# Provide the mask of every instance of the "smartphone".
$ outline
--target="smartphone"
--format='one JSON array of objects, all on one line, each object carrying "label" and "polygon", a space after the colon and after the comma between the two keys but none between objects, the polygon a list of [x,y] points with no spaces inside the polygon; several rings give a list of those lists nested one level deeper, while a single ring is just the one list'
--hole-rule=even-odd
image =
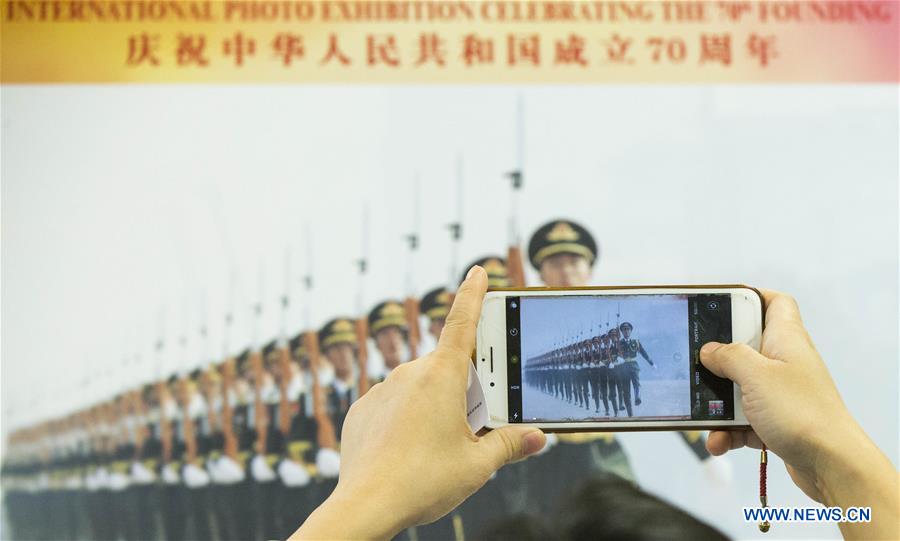
[{"label": "smartphone", "polygon": [[664,286],[502,289],[486,293],[477,332],[476,370],[485,395],[489,429],[509,424],[531,425],[550,432],[699,429],[749,427],[742,409],[740,388],[731,381],[714,375],[699,362],[699,349],[707,342],[741,342],[759,350],[763,324],[763,302],[758,291],[744,285],[720,286]]}]

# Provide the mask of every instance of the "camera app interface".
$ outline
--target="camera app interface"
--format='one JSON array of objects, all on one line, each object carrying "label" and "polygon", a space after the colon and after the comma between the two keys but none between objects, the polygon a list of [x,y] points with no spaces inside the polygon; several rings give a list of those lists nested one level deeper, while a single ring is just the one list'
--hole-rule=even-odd
[{"label": "camera app interface", "polygon": [[733,420],[733,392],[731,382],[713,375],[698,362],[698,351],[708,341],[731,342],[731,310],[729,294],[704,295],[633,295],[557,296],[507,297],[506,307],[510,422]]}]

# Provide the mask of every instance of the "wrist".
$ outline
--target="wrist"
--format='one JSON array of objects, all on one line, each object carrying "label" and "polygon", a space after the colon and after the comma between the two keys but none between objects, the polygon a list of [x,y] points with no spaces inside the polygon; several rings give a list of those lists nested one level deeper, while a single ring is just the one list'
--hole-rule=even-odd
[{"label": "wrist", "polygon": [[359,490],[345,490],[339,485],[334,491],[308,518],[292,537],[292,539],[391,539],[405,527],[396,520],[397,513],[378,508],[383,500],[374,496],[370,496]]},{"label": "wrist", "polygon": [[852,418],[840,424],[838,429],[830,430],[826,441],[822,445],[814,463],[816,483],[824,505],[845,507],[865,504],[859,501],[848,501],[847,496],[852,493],[846,489],[854,486],[853,494],[859,494],[859,490],[868,485],[878,485],[883,473],[882,464],[887,459]]}]

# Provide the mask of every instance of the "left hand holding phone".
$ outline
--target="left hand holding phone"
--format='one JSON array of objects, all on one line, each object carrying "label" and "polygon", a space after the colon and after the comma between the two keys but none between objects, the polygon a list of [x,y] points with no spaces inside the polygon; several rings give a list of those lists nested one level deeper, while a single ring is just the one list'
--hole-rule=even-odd
[{"label": "left hand holding phone", "polygon": [[473,433],[466,420],[466,393],[468,369],[476,340],[476,328],[487,286],[487,275],[480,266],[471,269],[457,292],[435,352],[395,368],[385,381],[374,386],[350,408],[342,430],[340,475],[336,489],[293,535],[291,539],[389,539],[408,526],[431,522],[445,515],[478,489],[502,466],[534,454],[544,447],[546,439],[540,429],[524,426],[506,426],[480,437]]}]

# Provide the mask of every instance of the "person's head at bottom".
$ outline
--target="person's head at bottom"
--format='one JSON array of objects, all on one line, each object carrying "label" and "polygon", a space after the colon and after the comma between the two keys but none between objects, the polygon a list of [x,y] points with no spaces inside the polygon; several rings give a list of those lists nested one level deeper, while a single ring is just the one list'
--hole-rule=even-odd
[{"label": "person's head at bottom", "polygon": [[551,538],[575,541],[598,541],[611,540],[622,541],[687,539],[720,540],[728,539],[724,534],[680,509],[642,490],[631,482],[611,474],[595,477],[581,484],[558,505],[555,518],[537,518],[531,515],[512,515],[493,522],[478,538],[499,541],[537,541]]}]

